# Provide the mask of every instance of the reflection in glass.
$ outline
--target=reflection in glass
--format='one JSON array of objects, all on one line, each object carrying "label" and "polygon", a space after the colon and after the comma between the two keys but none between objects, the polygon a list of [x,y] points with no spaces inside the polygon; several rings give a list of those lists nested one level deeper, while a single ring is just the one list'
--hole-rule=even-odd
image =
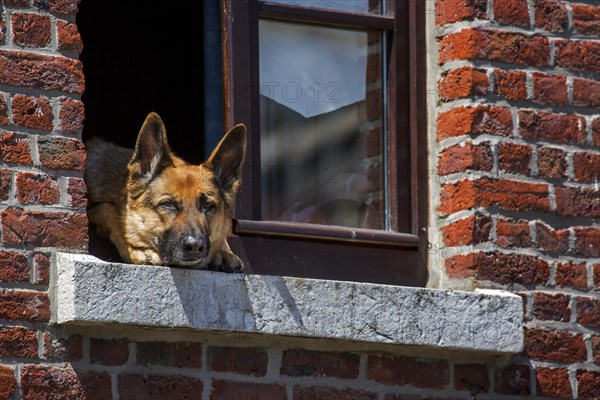
[{"label": "reflection in glass", "polygon": [[381,56],[383,36],[379,33],[318,27],[314,26],[261,20],[259,25],[260,71],[261,94],[260,98],[262,219],[378,229],[384,229],[384,183],[382,67]]},{"label": "reflection in glass", "polygon": [[382,4],[382,0],[265,0],[269,3],[275,3],[303,7],[327,11],[346,11],[360,13],[366,13],[381,14]]}]

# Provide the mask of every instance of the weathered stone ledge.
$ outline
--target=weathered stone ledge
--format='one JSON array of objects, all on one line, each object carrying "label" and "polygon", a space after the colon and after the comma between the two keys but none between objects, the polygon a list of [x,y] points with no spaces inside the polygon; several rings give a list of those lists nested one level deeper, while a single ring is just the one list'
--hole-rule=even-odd
[{"label": "weathered stone ledge", "polygon": [[163,267],[109,263],[87,255],[58,253],[53,256],[51,278],[52,322],[66,326],[117,326],[208,331],[220,331],[337,340],[347,340],[389,345],[418,346],[422,348],[503,354],[519,353],[523,347],[522,298],[507,292],[489,290],[474,292],[460,292],[348,282],[269,276],[234,274]]}]

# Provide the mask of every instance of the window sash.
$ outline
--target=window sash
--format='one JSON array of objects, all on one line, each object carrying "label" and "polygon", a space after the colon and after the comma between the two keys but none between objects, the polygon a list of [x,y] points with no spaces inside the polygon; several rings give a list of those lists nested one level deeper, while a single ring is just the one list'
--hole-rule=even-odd
[{"label": "window sash", "polygon": [[[424,164],[424,156],[417,157],[417,150],[427,155],[423,137],[419,140],[417,132],[424,134],[424,119],[416,112],[424,109],[424,99],[417,95],[417,80],[423,86],[425,75],[424,69],[418,72],[423,76],[417,76],[417,30],[415,14],[424,9],[418,0],[387,1],[388,13],[394,16],[334,11],[256,1],[223,0],[226,113],[226,120],[229,125],[240,122],[247,123],[250,133],[246,161],[243,172],[244,182],[232,215],[237,221],[234,225],[234,233],[241,235],[261,235],[281,238],[369,244],[402,248],[423,249],[419,244],[427,219],[427,209],[421,203],[426,202],[427,172],[418,164]],[[286,223],[260,220],[261,176],[260,134],[259,89],[258,56],[258,22],[260,18],[321,25],[330,27],[387,31],[388,57],[387,89],[388,97],[387,117],[388,167],[388,218],[390,227],[388,231],[335,226]],[[410,86],[410,96],[405,92]]]}]

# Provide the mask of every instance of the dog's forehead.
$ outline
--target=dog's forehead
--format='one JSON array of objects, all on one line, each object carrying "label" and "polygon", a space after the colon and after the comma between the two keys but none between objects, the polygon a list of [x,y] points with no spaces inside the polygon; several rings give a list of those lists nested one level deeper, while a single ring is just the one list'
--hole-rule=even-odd
[{"label": "dog's forehead", "polygon": [[195,201],[199,195],[203,193],[209,196],[218,196],[218,191],[214,185],[214,179],[211,171],[201,166],[189,165],[180,165],[175,168],[170,168],[164,172],[164,179],[161,179],[161,186],[164,185],[171,193],[175,187],[177,196],[183,200],[190,199],[188,200]]}]

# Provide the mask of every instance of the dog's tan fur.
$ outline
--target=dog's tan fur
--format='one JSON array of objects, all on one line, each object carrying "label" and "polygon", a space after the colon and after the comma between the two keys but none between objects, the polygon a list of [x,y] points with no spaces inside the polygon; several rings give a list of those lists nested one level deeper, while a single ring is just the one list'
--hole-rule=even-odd
[{"label": "dog's tan fur", "polygon": [[[191,165],[171,153],[167,141],[165,128],[159,116],[152,112],[146,119],[140,131],[135,149],[127,149],[96,139],[86,142],[88,157],[85,178],[88,189],[88,218],[95,224],[102,235],[109,237],[119,252],[124,261],[139,264],[166,264],[239,271],[243,266],[241,260],[233,254],[226,240],[230,227],[230,208],[241,181],[241,166],[245,154],[246,130],[243,125],[237,125],[225,135],[208,160],[200,165]],[[187,232],[202,232],[211,250],[199,260],[187,261],[180,256],[176,244],[164,242],[181,237]]]}]

